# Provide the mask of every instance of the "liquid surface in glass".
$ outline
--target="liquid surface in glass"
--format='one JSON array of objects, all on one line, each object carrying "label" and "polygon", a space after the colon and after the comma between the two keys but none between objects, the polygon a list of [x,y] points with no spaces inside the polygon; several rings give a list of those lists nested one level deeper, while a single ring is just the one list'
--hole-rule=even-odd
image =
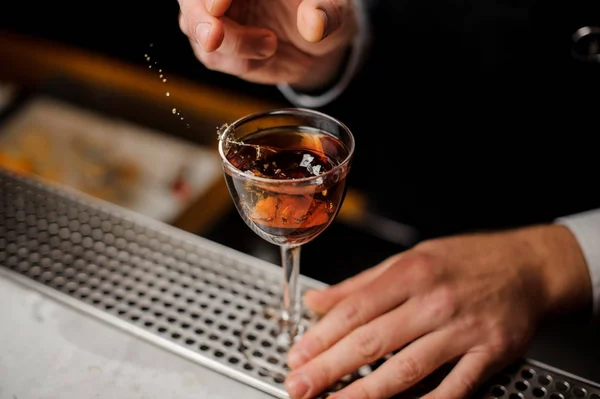
[{"label": "liquid surface in glass", "polygon": [[[296,126],[288,128],[275,128],[262,130],[244,137],[242,142],[231,142],[227,157],[228,161],[237,169],[247,174],[280,181],[270,182],[262,182],[242,178],[226,172],[227,183],[237,207],[247,223],[253,230],[264,238],[276,244],[301,244],[309,241],[326,228],[336,215],[343,198],[347,169],[327,174],[348,156],[348,150],[341,140],[330,134],[311,128],[300,128]],[[308,182],[293,182],[308,177],[319,177]]]}]

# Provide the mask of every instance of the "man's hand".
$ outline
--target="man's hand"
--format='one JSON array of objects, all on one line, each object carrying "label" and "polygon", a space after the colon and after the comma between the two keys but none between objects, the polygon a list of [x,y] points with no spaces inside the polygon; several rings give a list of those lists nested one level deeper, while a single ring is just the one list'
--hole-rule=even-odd
[{"label": "man's hand", "polygon": [[591,301],[591,285],[585,261],[576,241],[567,228],[560,226],[546,226],[499,233],[458,236],[424,242],[413,249],[392,257],[376,267],[348,280],[319,292],[309,292],[306,297],[307,305],[324,316],[294,346],[288,355],[288,363],[292,370],[285,384],[293,399],[313,397],[347,374],[394,351],[399,351],[372,373],[333,395],[330,399],[384,399],[404,391],[446,363],[457,363],[437,388],[423,398],[430,399],[459,399],[468,397],[485,379],[524,353],[540,319],[549,313],[576,306],[582,306]]},{"label": "man's hand", "polygon": [[181,30],[188,36],[196,56],[207,68],[233,75],[252,82],[266,84],[286,83],[307,89],[317,88],[335,76],[346,51],[357,31],[357,21],[352,0],[179,0],[181,10],[179,20]]}]

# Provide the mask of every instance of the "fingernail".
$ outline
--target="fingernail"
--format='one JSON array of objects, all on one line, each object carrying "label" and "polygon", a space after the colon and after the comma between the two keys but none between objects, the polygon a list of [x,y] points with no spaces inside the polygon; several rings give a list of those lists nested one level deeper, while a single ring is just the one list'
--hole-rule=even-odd
[{"label": "fingernail", "polygon": [[308,392],[310,388],[310,384],[306,377],[302,373],[297,375],[293,375],[286,380],[285,386],[289,394],[294,398],[303,398]]},{"label": "fingernail", "polygon": [[306,360],[307,359],[307,355],[305,351],[299,348],[297,348],[290,351],[287,356],[287,363],[289,367],[293,369],[294,368],[298,367],[303,364]]},{"label": "fingernail", "polygon": [[215,2],[215,0],[209,0],[207,9],[209,13],[213,13],[212,12]]},{"label": "fingernail", "polygon": [[276,42],[276,41],[275,37],[271,35],[267,35],[260,40],[259,43],[257,51],[260,56],[265,57],[271,56],[275,50]]},{"label": "fingernail", "polygon": [[196,26],[195,33],[197,39],[200,44],[204,47],[206,47],[206,45],[205,44],[210,34],[212,27],[213,26],[209,23],[201,22]]}]

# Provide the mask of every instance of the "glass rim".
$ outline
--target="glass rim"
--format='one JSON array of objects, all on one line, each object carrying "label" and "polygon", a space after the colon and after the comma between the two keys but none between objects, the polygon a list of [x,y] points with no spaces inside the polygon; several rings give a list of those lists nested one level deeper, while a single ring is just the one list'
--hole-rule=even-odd
[{"label": "glass rim", "polygon": [[[354,137],[350,129],[344,123],[329,115],[312,109],[296,107],[289,107],[274,109],[253,113],[240,118],[230,124],[227,124],[224,130],[219,132],[219,138],[218,151],[225,167],[233,171],[236,175],[241,176],[246,179],[269,184],[295,184],[311,182],[326,177],[347,166],[350,162],[354,153],[355,145]],[[261,117],[276,115],[307,115],[305,114],[326,119],[339,126],[348,134],[350,141],[348,152],[343,161],[326,172],[319,175],[312,176],[294,179],[276,179],[251,175],[243,172],[232,164],[227,158],[224,152],[224,138],[234,130],[245,123]]]}]

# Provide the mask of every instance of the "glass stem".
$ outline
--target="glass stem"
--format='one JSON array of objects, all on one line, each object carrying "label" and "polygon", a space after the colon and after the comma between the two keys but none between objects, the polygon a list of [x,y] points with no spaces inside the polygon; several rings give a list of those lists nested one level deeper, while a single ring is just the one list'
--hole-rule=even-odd
[{"label": "glass stem", "polygon": [[300,246],[289,246],[283,245],[281,249],[282,262],[284,278],[282,309],[282,319],[289,329],[290,335],[295,336],[299,322],[301,318],[301,307],[300,288],[298,282],[300,263]]}]

